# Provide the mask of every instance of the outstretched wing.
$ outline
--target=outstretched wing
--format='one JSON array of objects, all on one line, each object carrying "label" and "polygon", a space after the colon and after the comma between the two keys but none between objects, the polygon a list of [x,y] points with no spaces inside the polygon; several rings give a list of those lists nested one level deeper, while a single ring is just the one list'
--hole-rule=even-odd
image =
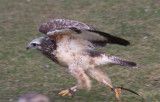
[{"label": "outstretched wing", "polygon": [[47,34],[47,32],[49,32],[51,30],[55,30],[61,28],[67,28],[74,27],[78,29],[89,29],[93,30],[95,29],[86,24],[81,22],[71,20],[59,19],[55,19],[53,20],[52,20],[43,24],[39,27],[39,31],[45,34]]},{"label": "outstretched wing", "polygon": [[123,45],[125,46],[130,45],[129,41],[126,40],[122,38],[114,36],[104,32],[95,30],[95,29],[84,23],[76,21],[60,19],[56,19],[54,20],[53,20],[49,22],[43,24],[39,27],[39,31],[43,33],[48,35],[49,37],[53,37],[55,35],[59,35],[68,34],[68,35],[84,39],[90,41],[93,45],[98,46],[104,47],[107,43]]}]

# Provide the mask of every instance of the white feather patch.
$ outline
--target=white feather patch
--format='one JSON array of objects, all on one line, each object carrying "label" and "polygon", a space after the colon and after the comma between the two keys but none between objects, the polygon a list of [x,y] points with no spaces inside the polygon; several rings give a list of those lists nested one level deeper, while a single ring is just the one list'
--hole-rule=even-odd
[{"label": "white feather patch", "polygon": [[41,40],[45,38],[46,37],[40,37],[36,39],[35,39],[30,42],[30,44],[34,43],[39,44],[41,44]]},{"label": "white feather patch", "polygon": [[103,36],[100,35],[100,34],[93,32],[92,32],[85,30],[80,30],[80,33],[78,33],[75,31],[71,29],[61,29],[59,30],[50,31],[46,34],[49,36],[57,35],[66,34],[67,34],[74,37],[81,38],[85,40],[94,41],[103,41],[107,40],[107,38]]},{"label": "white feather patch", "polygon": [[87,31],[83,30],[82,30],[80,34],[72,34],[72,36],[78,37],[86,40],[95,41],[105,41],[106,39],[106,38],[96,33],[92,32],[85,30]]}]

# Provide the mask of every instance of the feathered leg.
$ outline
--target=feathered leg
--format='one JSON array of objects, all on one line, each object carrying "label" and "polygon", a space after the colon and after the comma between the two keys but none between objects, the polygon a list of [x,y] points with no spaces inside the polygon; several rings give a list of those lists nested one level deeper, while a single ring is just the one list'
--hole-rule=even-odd
[{"label": "feathered leg", "polygon": [[77,80],[77,87],[80,88],[84,88],[88,90],[90,90],[91,86],[91,83],[89,78],[81,68],[72,69],[71,67],[70,71],[71,75]]},{"label": "feathered leg", "polygon": [[120,100],[119,99],[119,92],[122,90],[120,88],[116,88],[112,86],[110,78],[106,75],[106,73],[101,70],[97,68],[91,68],[86,71],[87,75],[88,75],[92,78],[99,82],[109,86],[115,93],[116,99]]},{"label": "feathered leg", "polygon": [[97,68],[91,68],[87,70],[86,73],[88,75],[92,78],[99,82],[104,84],[107,83],[111,85],[112,84],[110,79],[106,74],[106,73],[101,70]]},{"label": "feathered leg", "polygon": [[71,67],[70,69],[69,67],[70,72],[72,75],[77,81],[77,85],[66,90],[61,91],[59,94],[63,96],[65,96],[67,93],[68,96],[72,96],[72,91],[73,93],[75,89],[78,88],[84,88],[90,90],[91,86],[90,79],[89,78],[84,72],[81,68],[76,68],[76,69]]}]

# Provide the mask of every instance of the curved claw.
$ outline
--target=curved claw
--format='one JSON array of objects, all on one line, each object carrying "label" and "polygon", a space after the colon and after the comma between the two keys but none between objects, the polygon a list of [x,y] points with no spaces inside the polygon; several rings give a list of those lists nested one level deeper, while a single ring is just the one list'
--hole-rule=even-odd
[{"label": "curved claw", "polygon": [[117,87],[113,87],[112,89],[115,93],[115,96],[117,100],[120,100],[119,96],[119,92],[122,90],[125,90],[132,93],[138,95],[136,96],[140,96],[142,99],[147,100],[134,91],[133,90],[122,87],[115,86]]},{"label": "curved claw", "polygon": [[62,91],[57,94],[64,96],[66,95],[71,96],[73,95],[73,94],[76,90],[77,86],[73,86],[75,87],[72,87],[68,89]]},{"label": "curved claw", "polygon": [[58,93],[59,95],[66,96],[64,95],[72,96],[72,93],[67,89],[68,90],[64,90]]},{"label": "curved claw", "polygon": [[121,92],[121,88],[117,88],[113,91],[115,92],[115,96],[117,100],[120,100],[119,95],[120,90]]},{"label": "curved claw", "polygon": [[119,95],[119,93],[122,89],[118,87],[114,87],[111,89],[115,92],[115,96],[117,100],[120,100]]}]

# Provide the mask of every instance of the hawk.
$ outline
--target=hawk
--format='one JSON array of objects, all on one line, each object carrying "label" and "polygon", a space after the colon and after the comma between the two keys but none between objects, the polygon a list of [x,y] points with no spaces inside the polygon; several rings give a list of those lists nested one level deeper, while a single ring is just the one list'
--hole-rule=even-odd
[{"label": "hawk", "polygon": [[27,47],[27,49],[34,49],[39,51],[50,59],[57,64],[66,68],[68,68],[70,74],[77,80],[77,84],[74,86],[66,90],[61,91],[59,94],[63,95],[61,96],[67,95],[71,96],[73,91],[77,88],[84,88],[88,90],[90,90],[91,86],[91,82],[89,78],[92,78],[100,83],[101,83],[110,87],[115,93],[115,97],[119,100],[119,93],[122,89],[127,90],[136,94],[136,93],[131,90],[125,88],[112,86],[111,80],[110,79],[105,72],[100,69],[100,66],[104,66],[112,64],[131,67],[135,68],[137,67],[136,63],[129,61],[101,52],[95,50],[96,47],[105,47],[108,43],[111,44],[117,44],[125,46],[130,45],[130,42],[122,38],[114,36],[104,32],[100,31],[99,31],[88,25],[84,23],[76,21],[71,20],[59,19],[55,19],[43,24],[39,27],[39,31],[45,34],[49,37],[43,37],[37,38],[31,41]]}]

